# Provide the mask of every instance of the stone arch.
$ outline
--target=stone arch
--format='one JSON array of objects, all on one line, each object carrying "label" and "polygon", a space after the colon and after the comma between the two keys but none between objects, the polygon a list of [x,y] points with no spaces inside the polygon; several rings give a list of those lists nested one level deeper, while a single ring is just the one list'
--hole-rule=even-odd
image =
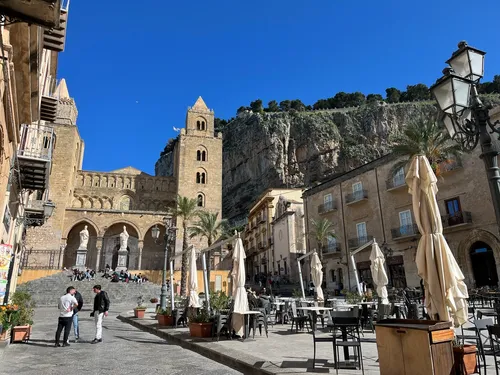
[{"label": "stone arch", "polygon": [[103,176],[101,179],[101,187],[103,187],[107,188],[108,186],[108,178],[107,176]]},{"label": "stone arch", "polygon": [[[117,224],[124,224],[128,225],[135,230],[136,233],[139,239],[139,240],[143,240],[142,236],[142,232],[140,231],[138,226],[136,224],[129,220],[123,219],[117,219],[109,224],[106,229],[106,230]],[[131,233],[130,233],[131,235],[133,234]]]},{"label": "stone arch", "polygon": [[199,161],[208,161],[208,151],[206,147],[202,145],[198,145],[196,149],[196,160]]},{"label": "stone arch", "polygon": [[204,207],[205,205],[205,196],[202,192],[198,192],[197,195],[197,206],[200,207]]},{"label": "stone arch", "polygon": [[116,186],[116,179],[115,177],[111,177],[109,178],[108,187],[113,188],[117,187]]},{"label": "stone arch", "polygon": [[105,209],[111,209],[111,201],[109,197],[105,196],[102,199],[102,208]]},{"label": "stone arch", "polygon": [[198,116],[196,120],[196,129],[202,131],[206,130],[207,124],[207,120],[202,116]]},{"label": "stone arch", "polygon": [[82,198],[78,197],[74,197],[73,201],[72,202],[72,207],[75,208],[83,208],[84,203]]},{"label": "stone arch", "polygon": [[[158,270],[162,269],[164,256],[165,242],[164,243],[165,228],[164,223],[158,221],[149,226],[144,235],[142,256],[141,263],[141,269],[146,270]],[[156,225],[160,230],[159,234],[158,239],[156,242],[152,236],[152,230]]]},{"label": "stone arch", "polygon": [[66,236],[66,246],[64,252],[63,263],[63,267],[71,268],[76,265],[77,252],[80,242],[80,233],[86,225],[89,233],[89,239],[87,244],[86,265],[88,267],[94,269],[96,266],[98,252],[96,247],[98,234],[96,228],[90,220],[82,219],[70,227]]},{"label": "stone arch", "polygon": [[472,263],[469,251],[472,245],[477,242],[483,242],[487,244],[492,248],[498,274],[500,275],[500,240],[495,235],[488,231],[480,229],[472,229],[465,239],[461,241],[458,247],[457,262],[464,273],[466,283],[470,286],[474,286],[474,277],[472,267]]},{"label": "stone arch", "polygon": [[76,226],[81,223],[85,223],[93,228],[97,235],[100,233],[99,229],[96,223],[90,219],[88,218],[80,218],[76,220],[72,223],[72,224],[67,227],[66,227],[63,238],[68,238],[69,232]]},{"label": "stone arch", "polygon": [[77,178],[78,179],[77,186],[81,186],[82,187],[84,186],[85,180],[84,175],[80,174],[79,174]]},{"label": "stone arch", "polygon": [[150,201],[148,205],[148,210],[151,211],[156,211],[156,203],[154,201]]},{"label": "stone arch", "polygon": [[84,180],[84,186],[89,187],[91,187],[92,183],[92,177],[89,175],[85,175]]},{"label": "stone arch", "polygon": [[207,184],[208,178],[207,171],[203,168],[198,168],[196,174],[196,183],[199,184]]},{"label": "stone arch", "polygon": [[87,196],[83,196],[85,197],[82,197],[83,204],[82,208],[92,208],[92,203],[91,199]]},{"label": "stone arch", "polygon": [[119,210],[123,211],[127,211],[132,209],[133,207],[133,198],[128,195],[125,194],[120,197],[119,206]]}]

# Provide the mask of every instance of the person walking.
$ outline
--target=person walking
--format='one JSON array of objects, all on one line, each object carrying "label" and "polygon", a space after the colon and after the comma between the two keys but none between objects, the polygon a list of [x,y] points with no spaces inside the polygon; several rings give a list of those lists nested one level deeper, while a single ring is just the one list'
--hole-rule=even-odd
[{"label": "person walking", "polygon": [[81,311],[84,302],[82,296],[75,288],[75,292],[74,296],[77,301],[78,305],[74,308],[73,313],[73,324],[75,339],[75,343],[78,342],[79,338],[79,321],[78,312]]},{"label": "person walking", "polygon": [[63,346],[71,346],[68,342],[69,334],[71,329],[71,325],[73,321],[73,309],[78,306],[78,302],[74,296],[75,289],[72,285],[66,289],[66,294],[61,297],[58,306],[60,312],[59,313],[58,325],[55,337],[55,347],[60,347],[60,336],[63,329],[64,331]]},{"label": "person walking", "polygon": [[95,285],[93,288],[93,292],[97,294],[94,299],[94,305],[93,312],[89,315],[95,319],[96,333],[95,337],[91,343],[94,344],[102,342],[102,321],[103,317],[107,316],[110,304],[108,296],[106,292],[101,290],[101,285]]}]

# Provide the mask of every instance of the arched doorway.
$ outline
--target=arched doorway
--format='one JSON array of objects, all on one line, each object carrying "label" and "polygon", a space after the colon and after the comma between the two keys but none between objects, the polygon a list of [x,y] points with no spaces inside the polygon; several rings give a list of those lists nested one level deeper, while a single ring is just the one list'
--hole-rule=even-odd
[{"label": "arched doorway", "polygon": [[86,225],[89,233],[89,240],[87,246],[86,266],[92,269],[96,268],[97,256],[97,250],[96,245],[97,233],[93,225],[86,221],[81,221],[72,227],[68,234],[66,243],[67,243],[64,253],[63,263],[63,267],[70,268],[75,267],[77,251],[80,243],[80,233]]},{"label": "arched doorway", "polygon": [[156,243],[152,235],[152,229],[154,226],[148,229],[144,237],[144,242],[142,254],[141,267],[142,270],[158,270],[163,269],[164,256],[165,242],[165,226],[158,224],[158,228],[160,229],[159,235]]},{"label": "arched doorway", "polygon": [[116,223],[109,227],[105,232],[103,237],[102,256],[100,267],[102,270],[108,263],[112,269],[116,269],[118,258],[118,251],[120,247],[120,235],[123,231],[123,227],[125,226],[129,235],[127,246],[128,255],[127,260],[127,269],[137,269],[138,265],[139,252],[138,245],[139,237],[136,229],[128,223]]},{"label": "arched doorway", "polygon": [[470,255],[473,273],[476,287],[491,286],[497,286],[498,282],[498,276],[496,268],[496,264],[492,248],[487,243],[480,241],[476,241],[470,248]]}]

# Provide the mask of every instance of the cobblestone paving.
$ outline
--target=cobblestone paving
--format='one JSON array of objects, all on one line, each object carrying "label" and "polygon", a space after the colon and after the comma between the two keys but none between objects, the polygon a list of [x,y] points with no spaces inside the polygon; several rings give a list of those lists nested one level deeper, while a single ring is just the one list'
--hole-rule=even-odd
[{"label": "cobblestone paving", "polygon": [[0,353],[0,375],[24,374],[28,375],[91,374],[121,375],[138,374],[187,374],[194,375],[198,374],[229,375],[241,373],[175,345],[171,345],[166,341],[156,336],[141,331],[115,318],[120,311],[126,310],[127,306],[114,306],[110,314],[103,322],[103,343],[94,345],[89,344],[94,336],[93,319],[89,317],[90,311],[80,311],[81,338],[79,343],[73,343],[74,337],[72,332],[70,336],[70,347],[54,348],[54,336],[57,325],[57,316],[58,312],[56,308],[37,308],[32,339],[26,344],[12,344]]}]

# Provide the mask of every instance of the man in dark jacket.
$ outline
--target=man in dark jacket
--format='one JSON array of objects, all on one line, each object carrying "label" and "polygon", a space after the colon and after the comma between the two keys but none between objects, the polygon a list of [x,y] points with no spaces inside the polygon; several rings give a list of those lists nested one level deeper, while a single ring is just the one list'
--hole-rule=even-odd
[{"label": "man in dark jacket", "polygon": [[110,304],[108,296],[106,292],[101,290],[101,285],[95,285],[93,288],[94,293],[96,293],[94,300],[94,305],[93,312],[89,315],[95,318],[96,332],[95,339],[90,343],[94,344],[102,342],[102,321],[103,317],[107,316]]},{"label": "man in dark jacket", "polygon": [[73,323],[75,338],[75,343],[78,342],[79,338],[79,326],[78,322],[79,322],[78,312],[81,311],[84,302],[82,296],[75,288],[75,292],[74,296],[78,302],[78,306],[74,308],[73,313]]}]

